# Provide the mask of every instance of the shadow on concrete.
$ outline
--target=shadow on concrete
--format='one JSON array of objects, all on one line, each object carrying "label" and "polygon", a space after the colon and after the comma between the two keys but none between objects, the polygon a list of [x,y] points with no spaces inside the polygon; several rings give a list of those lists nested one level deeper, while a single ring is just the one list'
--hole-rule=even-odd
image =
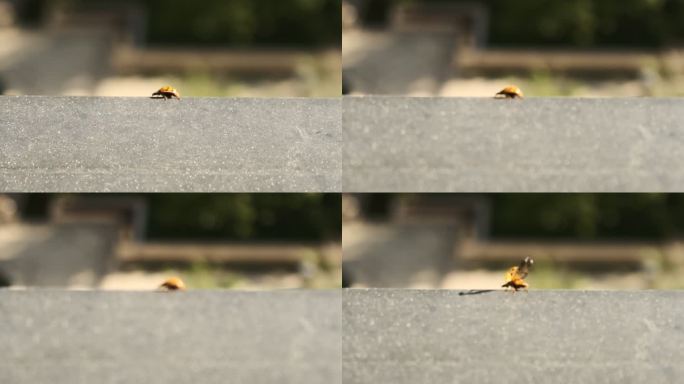
[{"label": "shadow on concrete", "polygon": [[488,293],[498,291],[496,290],[469,290],[467,291],[459,292],[459,296],[474,295],[476,295]]}]

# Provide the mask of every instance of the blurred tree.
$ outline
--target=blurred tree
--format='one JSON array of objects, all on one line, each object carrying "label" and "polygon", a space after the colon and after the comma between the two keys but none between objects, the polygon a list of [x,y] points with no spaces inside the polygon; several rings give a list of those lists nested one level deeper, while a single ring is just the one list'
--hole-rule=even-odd
[{"label": "blurred tree", "polygon": [[[178,194],[135,194],[148,200],[148,214],[147,233],[150,238],[175,240],[194,239],[200,240],[233,241],[250,240],[341,241],[341,194],[300,193],[210,194],[176,193]],[[53,201],[59,194],[43,193],[30,193],[22,196],[21,212],[24,219],[32,221],[42,221],[50,218],[50,208]],[[107,194],[94,194],[89,197],[108,196]],[[117,198],[126,194],[112,194]]]},{"label": "blurred tree", "polygon": [[[590,193],[498,193],[486,195],[491,199],[491,231],[493,236],[500,238],[572,238],[588,240],[629,238],[658,240],[684,236],[684,194],[678,193],[667,194],[655,193],[595,194]],[[366,218],[373,220],[388,218],[393,199],[410,198],[412,194],[363,194],[359,196],[366,203],[362,205]]]},{"label": "blurred tree", "polygon": [[[175,44],[248,46],[255,45],[296,46],[328,46],[341,44],[341,0],[202,0],[198,2],[182,0],[119,0],[117,5],[127,2],[139,3],[146,6],[148,18],[148,35],[150,43]],[[66,6],[94,7],[100,4],[105,5],[112,4],[112,0],[59,0]]]},{"label": "blurred tree", "polygon": [[145,0],[149,8],[150,38],[153,42],[198,43],[242,45],[260,44],[279,45],[337,45],[341,43],[341,0],[202,0],[201,5],[183,0]]},{"label": "blurred tree", "polygon": [[376,22],[381,19],[377,14],[387,14],[393,5],[400,3],[484,3],[490,10],[490,43],[497,45],[527,45],[587,47],[602,46],[626,46],[657,47],[684,43],[684,0],[514,0],[365,0],[374,11],[369,22]]},{"label": "blurred tree", "polygon": [[148,194],[150,213],[148,232],[151,238],[181,239],[185,238],[227,240],[302,240],[306,241],[329,240],[339,240],[341,236],[341,199],[339,194]]},{"label": "blurred tree", "polygon": [[48,0],[10,0],[10,2],[14,8],[15,15],[20,23],[29,25],[33,25],[39,23],[43,19],[45,15],[44,13],[48,5]]},{"label": "blurred tree", "polygon": [[586,239],[610,238],[659,239],[684,235],[684,195],[679,194],[491,194],[493,204],[492,235],[502,237],[545,237],[550,238],[570,237]]}]

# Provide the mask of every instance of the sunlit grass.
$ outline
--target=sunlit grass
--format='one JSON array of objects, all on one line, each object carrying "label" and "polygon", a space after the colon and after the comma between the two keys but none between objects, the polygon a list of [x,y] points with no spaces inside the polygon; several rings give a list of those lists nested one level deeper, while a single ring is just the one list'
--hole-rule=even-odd
[{"label": "sunlit grass", "polygon": [[295,70],[293,76],[286,78],[270,78],[252,79],[236,75],[229,74],[220,76],[206,72],[199,72],[189,73],[183,76],[169,77],[169,83],[176,84],[184,96],[199,97],[338,97],[341,93],[341,72],[339,60],[329,57],[311,56],[300,61]]},{"label": "sunlit grass", "polygon": [[194,262],[188,270],[182,272],[182,275],[188,286],[197,289],[227,289],[234,288],[239,285],[244,278],[240,274],[216,268],[206,262]]},{"label": "sunlit grass", "polygon": [[339,265],[331,263],[320,254],[313,251],[301,256],[301,261],[298,271],[274,271],[262,273],[250,273],[238,270],[228,269],[222,266],[203,261],[194,262],[187,268],[167,268],[163,273],[168,276],[180,276],[189,289],[260,289],[298,288],[317,289],[332,289],[341,287],[342,273]]}]

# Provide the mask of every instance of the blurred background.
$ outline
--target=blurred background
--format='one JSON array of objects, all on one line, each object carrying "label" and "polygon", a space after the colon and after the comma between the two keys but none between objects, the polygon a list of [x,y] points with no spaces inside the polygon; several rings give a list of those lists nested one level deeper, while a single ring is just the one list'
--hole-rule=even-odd
[{"label": "blurred background", "polygon": [[0,194],[0,287],[60,287],[78,289],[130,289],[153,290],[168,277],[180,276],[191,289],[214,288],[231,288],[252,290],[280,288],[333,288],[341,286],[341,198],[338,194]]},{"label": "blurred background", "polygon": [[477,96],[490,97],[510,83],[517,85],[529,96],[584,96],[588,97],[649,96],[684,96],[684,0],[343,0],[343,65],[345,94],[389,94],[427,96]]},{"label": "blurred background", "polygon": [[341,87],[340,0],[202,0],[200,7],[197,2],[181,0],[0,0],[0,94],[55,95],[148,96],[165,84],[170,84],[179,90],[182,96],[333,97],[339,96]]},{"label": "blurred background", "polygon": [[532,289],[559,288],[600,289],[684,289],[684,194],[504,194],[347,194],[342,197],[343,225],[343,255],[344,285],[354,287],[393,287],[471,289],[498,289],[504,282],[504,272],[527,256],[532,256],[536,263],[527,279]]}]

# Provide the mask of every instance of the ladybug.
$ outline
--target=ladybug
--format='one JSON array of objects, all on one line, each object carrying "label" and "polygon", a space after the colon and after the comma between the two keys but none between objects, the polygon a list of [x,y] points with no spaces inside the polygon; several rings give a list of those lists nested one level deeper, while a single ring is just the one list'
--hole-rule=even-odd
[{"label": "ladybug", "polygon": [[519,87],[513,85],[509,85],[503,89],[495,95],[495,98],[509,98],[513,99],[520,98],[520,99],[524,98],[524,97],[523,93]]},{"label": "ladybug", "polygon": [[180,96],[178,91],[174,88],[168,85],[161,88],[157,91],[152,94],[152,98],[157,98],[170,99],[175,98],[179,100],[180,100]]},{"label": "ladybug", "polygon": [[159,289],[170,291],[179,290],[185,290],[185,287],[186,288],[184,283],[180,278],[176,277],[172,277],[164,281],[159,287]]},{"label": "ladybug", "polygon": [[505,277],[506,283],[501,286],[504,288],[512,288],[515,292],[521,288],[527,290],[529,284],[523,280],[529,273],[529,269],[535,261],[531,257],[527,257],[522,260],[518,266],[513,266],[506,272]]}]

